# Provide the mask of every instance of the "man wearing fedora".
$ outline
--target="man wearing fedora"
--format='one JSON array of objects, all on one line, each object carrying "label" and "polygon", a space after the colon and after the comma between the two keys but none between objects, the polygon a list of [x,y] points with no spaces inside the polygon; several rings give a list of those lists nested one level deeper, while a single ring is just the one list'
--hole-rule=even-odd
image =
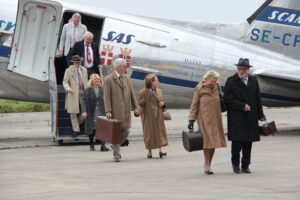
[{"label": "man wearing fedora", "polygon": [[[256,78],[249,74],[251,66],[248,58],[240,58],[237,65],[237,72],[232,76],[228,78],[225,84],[224,95],[224,99],[228,108],[227,107],[228,133],[228,140],[232,141],[231,152],[231,160],[234,173],[240,174],[241,173],[251,173],[249,168],[251,157],[252,142],[259,141],[260,139],[258,124],[258,120],[265,120],[260,94],[259,84]],[[241,169],[240,166],[240,153],[242,150]]]},{"label": "man wearing fedora", "polygon": [[73,132],[72,136],[75,137],[79,134],[80,130],[79,124],[83,121],[78,115],[80,112],[79,104],[81,95],[82,95],[83,91],[87,88],[87,84],[88,78],[87,69],[81,65],[83,59],[79,56],[75,54],[72,58],[71,62],[73,62],[73,65],[70,65],[70,67],[66,69],[63,80],[63,85],[66,91],[65,106],[65,108],[70,115]]}]

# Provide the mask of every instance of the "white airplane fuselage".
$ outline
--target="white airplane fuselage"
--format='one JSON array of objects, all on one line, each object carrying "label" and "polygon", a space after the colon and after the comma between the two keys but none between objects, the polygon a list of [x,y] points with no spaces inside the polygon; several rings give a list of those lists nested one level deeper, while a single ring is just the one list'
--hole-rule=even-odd
[{"label": "white airplane fuselage", "polygon": [[[106,76],[112,71],[111,61],[119,56],[127,59],[129,67],[127,73],[131,76],[136,92],[143,87],[143,79],[147,73],[155,72],[159,74],[160,86],[163,91],[165,100],[168,106],[178,108],[189,107],[192,97],[194,88],[201,79],[205,72],[212,69],[221,73],[219,81],[222,87],[227,78],[236,72],[235,64],[240,57],[248,57],[253,67],[250,72],[255,75],[259,81],[264,105],[271,106],[300,106],[300,100],[300,63],[299,56],[300,38],[300,30],[276,28],[277,24],[265,27],[268,22],[256,21],[251,24],[245,23],[232,25],[200,23],[184,23],[176,21],[117,14],[105,11],[100,8],[87,7],[80,10],[72,9],[78,7],[70,4],[63,5],[57,3],[53,4],[48,1],[34,1],[24,0],[19,3],[18,16],[16,22],[16,31],[12,47],[8,47],[3,41],[0,45],[0,98],[42,102],[49,102],[51,92],[55,92],[60,84],[57,80],[58,75],[55,63],[60,33],[66,13],[72,13],[77,12],[95,19],[99,24],[92,27],[99,44],[101,61],[103,65],[103,71]],[[14,21],[12,16],[0,16],[2,21],[1,28],[1,34],[12,34],[14,30]],[[268,18],[276,18],[281,14],[270,11]],[[21,4],[25,8],[20,8]]]}]

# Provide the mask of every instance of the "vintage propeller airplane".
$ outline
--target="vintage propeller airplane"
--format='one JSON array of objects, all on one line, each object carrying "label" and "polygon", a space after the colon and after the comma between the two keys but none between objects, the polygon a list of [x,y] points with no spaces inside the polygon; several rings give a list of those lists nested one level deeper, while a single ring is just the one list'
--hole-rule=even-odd
[{"label": "vintage propeller airplane", "polygon": [[263,102],[267,106],[300,106],[300,62],[299,58],[300,48],[300,0],[268,0],[251,16],[246,21],[239,24],[198,23],[120,14],[104,10],[98,7],[86,5],[75,5],[71,2],[62,4],[54,1],[40,0],[1,0],[0,24],[0,98],[42,102],[50,102],[51,107],[52,132],[55,139],[61,142],[71,134],[70,122],[67,114],[64,109],[64,92],[61,85],[64,72],[67,67],[58,56],[58,45],[63,24],[67,23],[73,13],[78,12],[82,15],[82,21],[95,36],[94,41],[99,44],[104,73],[106,75],[112,71],[112,60],[118,57],[126,58],[128,65],[128,73],[132,78],[136,92],[143,87],[143,79],[147,73],[158,73],[165,99],[169,107],[186,107],[190,105],[193,93],[193,89],[207,70],[213,69],[221,73],[220,84],[224,85],[226,78],[234,73],[236,69],[234,65],[241,56],[249,58],[253,67],[252,74],[256,76],[260,84]]}]

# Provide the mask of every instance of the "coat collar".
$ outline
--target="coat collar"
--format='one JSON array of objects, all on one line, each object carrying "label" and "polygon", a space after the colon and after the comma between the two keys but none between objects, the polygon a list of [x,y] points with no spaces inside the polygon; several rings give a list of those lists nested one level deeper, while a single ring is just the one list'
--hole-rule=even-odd
[{"label": "coat collar", "polygon": [[[71,71],[76,71],[76,67],[73,65],[71,65],[70,68]],[[82,66],[79,67],[82,72],[85,68]]]},{"label": "coat collar", "polygon": [[115,81],[116,81],[119,86],[123,88],[124,80],[124,75],[123,78],[123,84],[121,83],[119,78],[115,71],[112,73],[112,76],[114,80]]},{"label": "coat collar", "polygon": [[238,74],[237,72],[233,77],[233,78],[235,81],[239,81],[239,84],[240,82],[243,86],[248,87],[253,83],[254,77],[252,75],[248,74],[248,81],[247,86],[243,83]]}]

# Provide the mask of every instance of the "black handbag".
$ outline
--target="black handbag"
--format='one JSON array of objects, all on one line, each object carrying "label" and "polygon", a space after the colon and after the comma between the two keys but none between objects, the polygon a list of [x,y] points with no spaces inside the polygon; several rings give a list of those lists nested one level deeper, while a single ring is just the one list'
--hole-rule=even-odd
[{"label": "black handbag", "polygon": [[203,137],[199,130],[197,131],[191,130],[187,130],[189,131],[183,131],[182,134],[182,139],[184,148],[189,152],[201,150],[203,149]]},{"label": "black handbag", "polygon": [[226,112],[227,110],[226,104],[225,104],[223,96],[221,92],[221,90],[219,84],[217,84],[219,92],[220,102],[221,110],[222,112]]}]

